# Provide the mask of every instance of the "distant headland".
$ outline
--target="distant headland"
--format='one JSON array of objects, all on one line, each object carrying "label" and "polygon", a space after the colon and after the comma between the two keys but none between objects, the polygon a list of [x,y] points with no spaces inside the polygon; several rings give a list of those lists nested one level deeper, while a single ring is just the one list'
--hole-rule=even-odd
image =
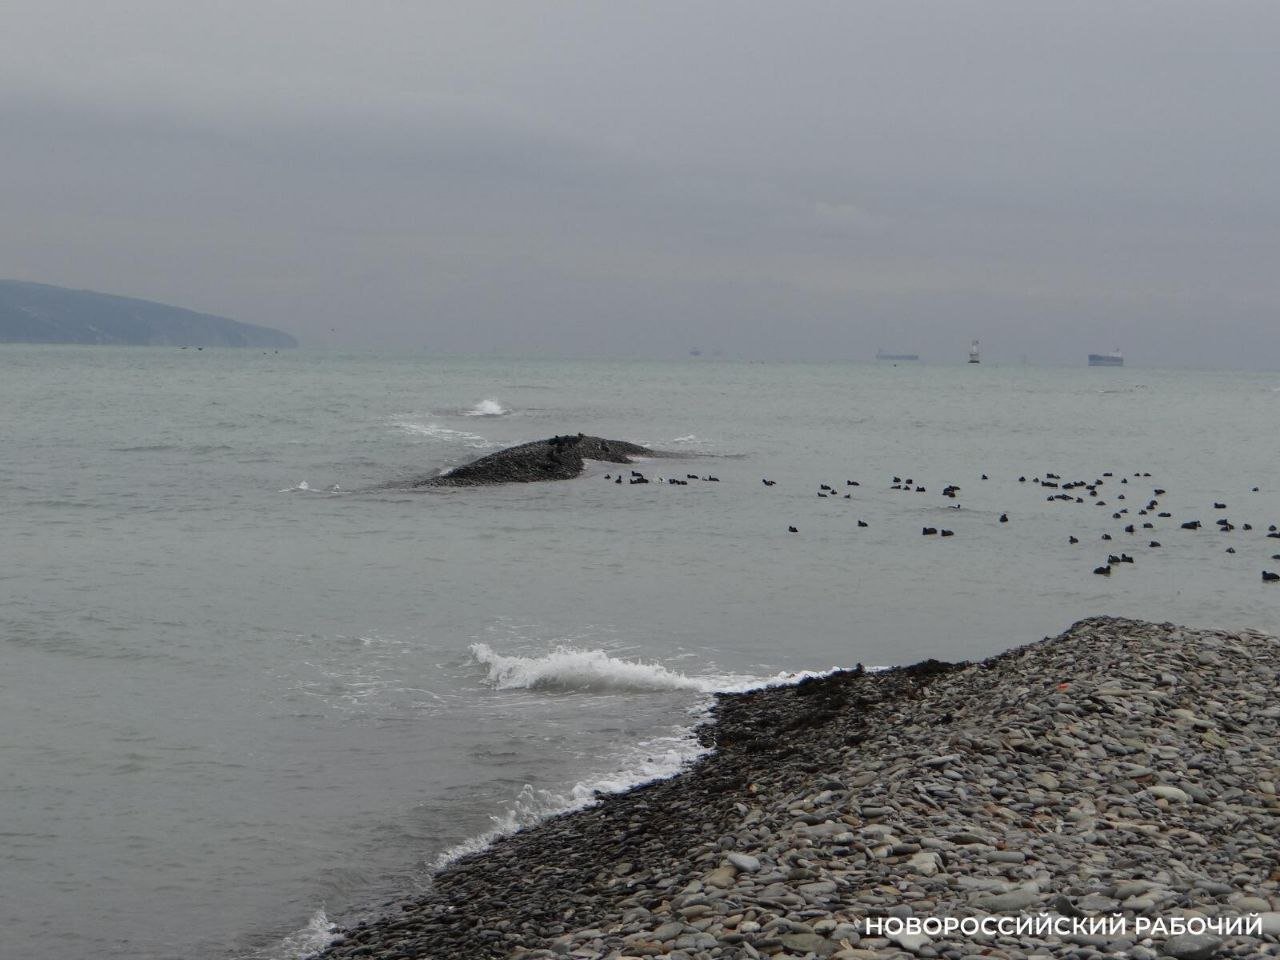
[{"label": "distant headland", "polygon": [[22,281],[0,280],[0,342],[19,343],[227,347],[290,348],[298,346],[294,337],[278,330],[146,300]]}]

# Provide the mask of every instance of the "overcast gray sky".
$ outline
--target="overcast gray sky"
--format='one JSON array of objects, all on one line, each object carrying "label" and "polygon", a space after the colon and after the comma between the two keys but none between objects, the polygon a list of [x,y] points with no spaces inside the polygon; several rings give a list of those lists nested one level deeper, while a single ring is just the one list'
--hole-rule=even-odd
[{"label": "overcast gray sky", "polygon": [[444,352],[681,356],[693,348],[752,358],[870,358],[878,347],[959,361],[976,336],[990,359],[1077,364],[1087,352],[1120,347],[1135,365],[1280,366],[1280,4],[1269,0],[1107,2],[536,2],[8,0],[0,33],[0,276],[141,296],[283,328],[310,345],[401,345]]}]

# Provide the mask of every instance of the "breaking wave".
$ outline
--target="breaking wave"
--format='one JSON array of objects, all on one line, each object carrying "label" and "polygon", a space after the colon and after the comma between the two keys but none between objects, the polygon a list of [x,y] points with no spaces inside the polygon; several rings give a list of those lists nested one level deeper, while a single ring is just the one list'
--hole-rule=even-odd
[{"label": "breaking wave", "polygon": [[690,691],[708,693],[724,688],[725,684],[739,678],[711,677],[690,677],[659,664],[625,660],[609,656],[602,650],[584,650],[565,645],[557,646],[552,653],[539,657],[506,656],[497,653],[485,643],[475,643],[470,648],[475,660],[488,668],[487,681],[497,689],[521,689],[551,691],[624,692]]},{"label": "breaking wave", "polygon": [[511,412],[506,408],[496,399],[482,399],[464,414],[468,416],[481,416],[485,417],[502,416]]},{"label": "breaking wave", "polygon": [[633,661],[611,656],[599,649],[586,650],[560,644],[551,653],[538,657],[509,656],[497,653],[487,644],[478,641],[469,648],[476,661],[488,669],[487,683],[500,690],[523,689],[535,691],[571,692],[636,692],[689,691],[708,694],[738,692],[797,682],[808,677],[822,676],[831,671],[782,673],[769,677],[722,674],[690,676],[655,662]]}]

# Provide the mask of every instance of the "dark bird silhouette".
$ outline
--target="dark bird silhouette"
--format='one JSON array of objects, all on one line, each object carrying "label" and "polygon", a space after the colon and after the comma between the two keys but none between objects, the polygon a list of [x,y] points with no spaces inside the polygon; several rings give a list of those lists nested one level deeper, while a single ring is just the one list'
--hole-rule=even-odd
[{"label": "dark bird silhouette", "polygon": [[860,520],[857,521],[857,527],[864,528],[868,527],[867,522]]},{"label": "dark bird silhouette", "polygon": [[1110,565],[1095,567],[1092,573],[1099,575],[1106,576],[1110,576],[1112,571]]},{"label": "dark bird silhouette", "polygon": [[1009,519],[1007,513],[1002,513],[999,518],[999,523],[1005,523],[1009,522]]},{"label": "dark bird silhouette", "polygon": [[762,479],[763,485],[768,486],[773,486],[777,482],[766,479]]},{"label": "dark bird silhouette", "polygon": [[1160,542],[1152,540],[1154,541],[1150,541],[1149,546],[1151,548],[1157,548],[1161,547]]},{"label": "dark bird silhouette", "polygon": [[788,528],[788,532],[793,533],[798,533],[798,529],[794,526],[789,526]]},{"label": "dark bird silhouette", "polygon": [[1078,538],[1073,535],[1069,537],[1069,544],[1078,544],[1079,542]]},{"label": "dark bird silhouette", "polygon": [[1274,572],[1264,571],[1262,573],[1262,578],[1263,582],[1275,582],[1280,581],[1280,575]]},{"label": "dark bird silhouette", "polygon": [[1201,526],[1201,522],[1197,520],[1198,521],[1189,521],[1181,524],[1181,528],[1191,530],[1199,529]]},{"label": "dark bird silhouette", "polygon": [[949,537],[954,535],[954,531],[947,529],[942,529],[939,534],[943,537]]},{"label": "dark bird silhouette", "polygon": [[937,534],[937,528],[929,527],[924,527],[922,531],[922,535],[928,536]]}]

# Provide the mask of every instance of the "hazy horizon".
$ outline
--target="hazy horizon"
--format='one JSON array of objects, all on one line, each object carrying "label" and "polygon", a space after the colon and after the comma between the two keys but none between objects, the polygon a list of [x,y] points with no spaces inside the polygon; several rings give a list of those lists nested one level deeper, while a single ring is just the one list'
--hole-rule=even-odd
[{"label": "hazy horizon", "polygon": [[100,5],[81,0],[17,0],[0,37],[0,105],[8,189],[1,194],[0,276],[153,300],[288,331],[309,347],[424,349],[443,354],[684,357],[693,349],[744,359],[868,359],[877,350],[920,353],[926,362],[960,362],[975,337],[987,362],[1071,365],[1118,347],[1135,366],[1279,369],[1280,121],[1268,102],[1280,79],[1271,41],[1280,27],[1280,7],[1256,2],[1025,5],[1018,2],[591,5],[274,3],[180,8],[153,0]]}]

